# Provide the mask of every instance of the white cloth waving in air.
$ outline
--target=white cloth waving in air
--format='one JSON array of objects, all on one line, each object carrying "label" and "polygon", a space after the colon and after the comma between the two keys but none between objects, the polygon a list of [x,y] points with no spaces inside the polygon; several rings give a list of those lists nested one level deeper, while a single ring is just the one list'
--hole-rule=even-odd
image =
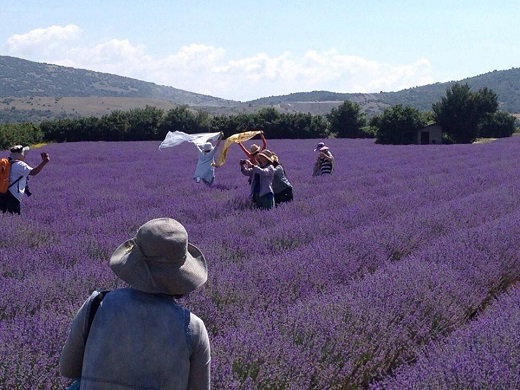
[{"label": "white cloth waving in air", "polygon": [[193,143],[198,146],[202,146],[206,143],[212,141],[216,141],[219,139],[221,132],[209,133],[205,133],[189,134],[179,131],[175,131],[173,132],[168,132],[164,140],[159,146],[160,150],[165,148],[177,146],[184,142],[188,142]]}]

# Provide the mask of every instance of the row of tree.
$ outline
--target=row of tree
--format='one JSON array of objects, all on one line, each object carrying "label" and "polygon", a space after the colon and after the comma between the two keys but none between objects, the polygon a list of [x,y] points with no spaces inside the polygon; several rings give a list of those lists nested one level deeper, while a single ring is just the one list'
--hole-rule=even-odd
[{"label": "row of tree", "polygon": [[446,96],[442,98],[440,102],[433,104],[432,108],[436,122],[442,126],[444,131],[451,139],[454,143],[471,143],[478,137],[499,137],[511,136],[515,130],[515,122],[516,118],[509,114],[498,110],[498,101],[497,96],[494,92],[487,88],[483,88],[476,92],[472,92],[467,84],[455,84],[452,88],[447,90]]},{"label": "row of tree", "polygon": [[480,137],[502,137],[511,136],[515,130],[515,117],[498,109],[497,95],[487,88],[472,93],[468,85],[455,84],[438,103],[433,104],[432,111],[422,112],[409,106],[397,105],[387,109],[381,114],[369,119],[358,103],[346,101],[325,116],[300,113],[291,114],[281,113],[273,108],[264,108],[253,114],[243,114],[227,116],[211,116],[207,113],[192,110],[187,106],[179,106],[167,111],[149,106],[128,111],[115,111],[101,117],[89,117],[77,119],[62,119],[42,122],[38,125],[30,124],[0,125],[0,147],[4,148],[16,143],[93,141],[122,141],[163,140],[168,131],[182,131],[190,134],[204,132],[223,132],[226,136],[246,130],[263,130],[267,138],[299,139],[336,137],[341,138],[376,138],[376,142],[383,144],[416,144],[418,130],[432,123],[438,123],[443,129],[444,142],[469,143]]},{"label": "row of tree", "polygon": [[355,138],[366,136],[374,136],[377,142],[383,144],[413,144],[417,142],[417,131],[429,124],[436,123],[442,127],[444,143],[470,143],[480,137],[491,138],[498,138],[511,136],[516,131],[516,118],[508,113],[498,110],[498,102],[497,95],[489,89],[485,88],[481,89],[477,92],[472,92],[467,84],[454,84],[447,92],[441,101],[432,105],[432,111],[422,112],[409,106],[397,105],[385,110],[381,115],[375,116],[368,120],[358,104],[348,101],[331,111],[328,116],[330,132],[340,137]]},{"label": "row of tree", "polygon": [[40,127],[46,139],[60,142],[83,141],[118,141],[163,140],[168,131],[181,131],[189,134],[205,132],[223,132],[227,136],[237,132],[256,129],[262,129],[268,138],[287,138],[292,139],[315,138],[325,138],[330,135],[328,129],[326,120],[322,117],[304,113],[288,114],[283,114],[272,108],[265,108],[253,114],[244,114],[228,116],[211,116],[204,112],[194,111],[186,106],[179,106],[167,111],[153,107],[148,106],[143,109],[133,109],[129,111],[115,111],[99,118],[95,117],[76,119],[67,119],[41,122]]},{"label": "row of tree", "polygon": [[0,149],[6,149],[13,145],[21,144],[24,145],[32,145],[40,143],[44,140],[44,135],[39,126],[31,123],[22,123],[18,124],[8,124],[0,125]]}]

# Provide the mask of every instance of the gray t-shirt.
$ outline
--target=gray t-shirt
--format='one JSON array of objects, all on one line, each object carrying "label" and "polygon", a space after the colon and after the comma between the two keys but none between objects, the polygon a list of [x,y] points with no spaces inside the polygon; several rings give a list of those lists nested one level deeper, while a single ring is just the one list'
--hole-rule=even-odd
[{"label": "gray t-shirt", "polygon": [[145,293],[131,288],[121,288],[107,293],[96,312],[86,344],[85,337],[91,301],[98,292],[93,293],[79,310],[74,319],[60,358],[60,372],[63,376],[71,378],[81,378],[81,389],[90,390],[141,388],[152,389],[210,389],[210,345],[208,335],[203,321],[178,304],[173,298],[166,295]]}]

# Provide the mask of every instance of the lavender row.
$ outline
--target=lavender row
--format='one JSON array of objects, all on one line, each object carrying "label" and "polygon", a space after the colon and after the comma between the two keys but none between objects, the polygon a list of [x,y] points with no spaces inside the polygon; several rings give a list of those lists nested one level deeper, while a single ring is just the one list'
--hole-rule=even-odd
[{"label": "lavender row", "polygon": [[[478,227],[439,240],[421,251],[398,262],[389,262],[375,272],[357,281],[343,280],[337,275],[326,282],[322,275],[334,275],[337,269],[342,269],[339,257],[310,266],[300,264],[300,258],[289,257],[251,261],[239,280],[236,274],[225,278],[228,284],[217,299],[226,312],[241,311],[242,315],[227,318],[227,331],[216,329],[218,347],[214,357],[217,372],[228,372],[220,379],[219,388],[238,388],[252,382],[251,388],[364,388],[373,380],[415,357],[415,351],[424,345],[455,330],[467,322],[482,305],[520,278],[520,259],[514,255],[520,253],[520,245],[514,237],[520,233],[520,210],[516,213]],[[239,295],[241,285],[257,300],[246,305]],[[275,283],[268,275],[274,267],[278,279]],[[204,305],[211,306],[211,302],[204,301]]]},{"label": "lavender row", "polygon": [[444,390],[469,388],[474,389],[515,389],[520,387],[520,355],[518,347],[520,343],[520,288],[516,288],[492,304],[480,318],[467,326],[455,332],[449,337],[438,342],[433,342],[422,350],[414,364],[399,369],[393,376],[373,385],[370,389],[377,390],[400,390],[424,388]]},{"label": "lavender row", "polygon": [[[442,255],[448,260],[431,263],[413,257],[424,252],[426,257],[434,244],[449,249],[456,232],[474,232],[476,245],[488,232],[478,227],[511,217],[519,207],[515,196],[518,192],[518,140],[510,139],[495,144],[448,147],[384,147],[364,141],[336,140],[329,142],[339,162],[332,181],[310,177],[315,141],[272,141],[273,147],[279,154],[295,187],[296,201],[267,213],[248,208],[246,178],[237,173],[240,154],[233,148],[228,163],[217,171],[217,186],[208,189],[190,181],[196,153],[188,147],[159,152],[155,143],[90,143],[46,146],[53,159],[47,170],[30,182],[34,195],[23,203],[22,217],[4,216],[0,219],[0,282],[4,288],[0,293],[0,339],[9,341],[0,347],[0,384],[9,383],[8,389],[27,386],[59,387],[64,383],[57,375],[57,360],[71,317],[93,288],[113,288],[120,285],[105,264],[113,249],[147,219],[166,215],[180,220],[188,229],[191,238],[210,258],[210,279],[205,289],[190,296],[188,303],[207,323],[213,343],[215,388],[226,388],[285,384],[292,388],[326,387],[328,373],[340,371],[338,379],[349,373],[358,384],[367,382],[365,376],[376,376],[411,354],[412,347],[442,332],[428,332],[415,344],[402,335],[385,353],[394,360],[392,364],[373,356],[360,366],[358,356],[379,334],[367,332],[372,318],[379,319],[381,304],[373,294],[393,294],[404,288],[420,288],[409,277],[427,281],[440,269],[448,282],[435,289],[451,298],[451,288],[460,282],[464,287],[464,271],[447,261],[473,252],[464,247]],[[475,265],[461,303],[449,309],[455,319],[443,332],[457,327],[496,287],[501,274]],[[388,284],[384,293],[375,289],[367,296],[376,301],[374,309],[347,322],[349,310],[375,304],[358,292],[382,281]],[[357,342],[357,350],[334,345],[337,337]],[[413,307],[406,300],[402,308]],[[391,348],[404,351],[397,355]]]}]

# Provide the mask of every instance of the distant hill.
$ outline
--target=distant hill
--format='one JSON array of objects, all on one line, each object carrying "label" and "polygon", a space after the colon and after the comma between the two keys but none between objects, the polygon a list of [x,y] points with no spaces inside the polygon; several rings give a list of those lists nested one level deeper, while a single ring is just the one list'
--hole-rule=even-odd
[{"label": "distant hill", "polygon": [[115,75],[49,64],[33,62],[13,57],[0,56],[0,78],[2,85],[0,92],[0,97],[52,97],[56,98],[71,97],[107,97],[146,98],[170,101],[177,104],[200,105],[232,105],[236,102],[181,90],[172,87],[162,86],[152,83]]},{"label": "distant hill", "polygon": [[217,108],[224,107],[227,112],[242,103],[195,93],[121,76],[98,72],[29,61],[13,57],[0,56],[0,123],[27,121],[38,121],[42,119],[89,116],[100,116],[114,110],[127,110],[148,105],[166,109],[181,105],[186,105],[196,108]]},{"label": "distant hill", "polygon": [[509,70],[495,71],[461,80],[434,84],[406,89],[396,92],[384,92],[368,94],[358,93],[337,93],[325,91],[316,91],[304,93],[293,93],[288,95],[267,97],[248,102],[254,105],[273,105],[282,107],[291,106],[295,108],[303,107],[318,103],[322,104],[327,107],[334,104],[348,100],[357,102],[361,105],[370,113],[398,104],[411,106],[420,110],[431,110],[432,104],[441,100],[446,94],[446,90],[456,83],[467,83],[475,91],[486,86],[498,95],[499,109],[511,113],[520,113],[520,68],[513,68]]},{"label": "distant hill", "polygon": [[[13,57],[0,56],[0,123],[24,122],[29,121],[38,122],[44,119],[65,118],[75,118],[85,116],[100,116],[115,110],[126,110],[153,106],[167,110],[178,105],[187,105],[191,108],[205,111],[211,114],[229,115],[253,112],[265,107],[274,107],[282,112],[300,112],[316,114],[326,114],[346,100],[358,102],[369,115],[379,114],[386,108],[396,104],[408,105],[421,110],[430,110],[432,104],[440,100],[455,81],[447,83],[439,83],[392,92],[383,92],[370,94],[356,93],[337,93],[324,91],[302,92],[287,95],[267,97],[246,102],[233,101],[205,95],[116,75],[29,61]],[[520,67],[508,70],[496,71],[458,81],[467,84],[474,90],[487,86],[497,94],[501,110],[513,113],[520,113]]]}]

